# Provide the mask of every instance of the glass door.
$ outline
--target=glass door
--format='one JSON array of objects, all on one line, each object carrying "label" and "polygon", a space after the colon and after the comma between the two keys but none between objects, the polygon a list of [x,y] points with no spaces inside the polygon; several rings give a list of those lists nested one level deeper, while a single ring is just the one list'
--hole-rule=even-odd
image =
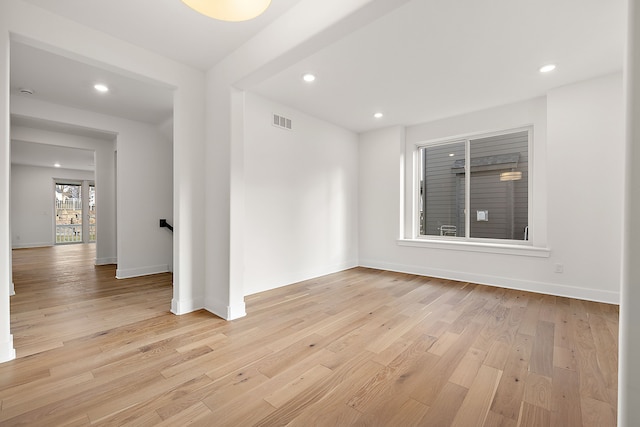
[{"label": "glass door", "polygon": [[88,230],[89,242],[96,242],[96,193],[94,184],[89,184],[89,193],[88,216]]},{"label": "glass door", "polygon": [[82,184],[56,182],[55,187],[55,211],[56,215],[55,232],[55,244],[78,243],[83,242],[83,229],[82,188]]}]

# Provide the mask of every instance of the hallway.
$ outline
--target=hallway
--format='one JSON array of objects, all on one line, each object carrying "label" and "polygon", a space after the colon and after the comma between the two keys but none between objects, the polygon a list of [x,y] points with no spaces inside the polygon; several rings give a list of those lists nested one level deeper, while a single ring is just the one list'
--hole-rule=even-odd
[{"label": "hallway", "polygon": [[49,247],[13,250],[13,278],[16,294],[11,297],[11,327],[18,358],[61,347],[67,342],[84,337],[100,334],[115,328],[167,314],[170,308],[172,275],[168,273],[123,280],[115,279],[115,265],[95,266],[95,244],[72,244]]}]

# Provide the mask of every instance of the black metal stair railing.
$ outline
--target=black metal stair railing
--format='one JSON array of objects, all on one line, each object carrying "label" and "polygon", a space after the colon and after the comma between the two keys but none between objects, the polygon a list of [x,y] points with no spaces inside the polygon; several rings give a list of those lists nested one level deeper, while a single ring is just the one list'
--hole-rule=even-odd
[{"label": "black metal stair railing", "polygon": [[159,226],[161,227],[165,227],[169,229],[169,230],[173,232],[173,226],[168,223],[167,223],[166,219],[160,219]]}]

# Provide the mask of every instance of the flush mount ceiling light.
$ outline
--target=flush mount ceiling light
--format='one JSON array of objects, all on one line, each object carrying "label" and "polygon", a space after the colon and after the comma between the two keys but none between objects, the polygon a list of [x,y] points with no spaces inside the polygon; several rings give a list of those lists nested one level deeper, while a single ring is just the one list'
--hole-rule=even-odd
[{"label": "flush mount ceiling light", "polygon": [[60,163],[56,163],[55,162],[54,167],[59,168],[61,167],[61,164]]},{"label": "flush mount ceiling light", "polygon": [[373,116],[375,117],[373,118],[379,119],[383,117],[383,113],[379,112],[375,113]]},{"label": "flush mount ceiling light", "polygon": [[182,0],[182,2],[194,10],[202,14],[215,19],[224,21],[237,22],[253,19],[261,14],[267,9],[272,0]]},{"label": "flush mount ceiling light", "polygon": [[302,77],[305,82],[310,83],[314,81],[315,81],[316,77],[315,75],[310,73],[307,73],[302,76],[304,77]]},{"label": "flush mount ceiling light", "polygon": [[109,91],[109,87],[104,84],[95,84],[94,87],[95,90],[101,93],[105,93]]},{"label": "flush mount ceiling light", "polygon": [[542,73],[547,73],[552,71],[556,69],[556,65],[554,64],[548,64],[543,66],[538,70]]}]

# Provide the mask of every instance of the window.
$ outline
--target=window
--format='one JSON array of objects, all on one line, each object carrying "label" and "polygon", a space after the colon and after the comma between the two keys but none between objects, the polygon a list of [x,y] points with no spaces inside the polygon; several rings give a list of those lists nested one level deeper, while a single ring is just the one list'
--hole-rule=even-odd
[{"label": "window", "polygon": [[472,137],[417,146],[418,181],[417,186],[418,232],[421,237],[440,236],[451,239],[492,239],[516,241],[527,241],[529,234],[529,150],[531,129],[520,130]]}]

